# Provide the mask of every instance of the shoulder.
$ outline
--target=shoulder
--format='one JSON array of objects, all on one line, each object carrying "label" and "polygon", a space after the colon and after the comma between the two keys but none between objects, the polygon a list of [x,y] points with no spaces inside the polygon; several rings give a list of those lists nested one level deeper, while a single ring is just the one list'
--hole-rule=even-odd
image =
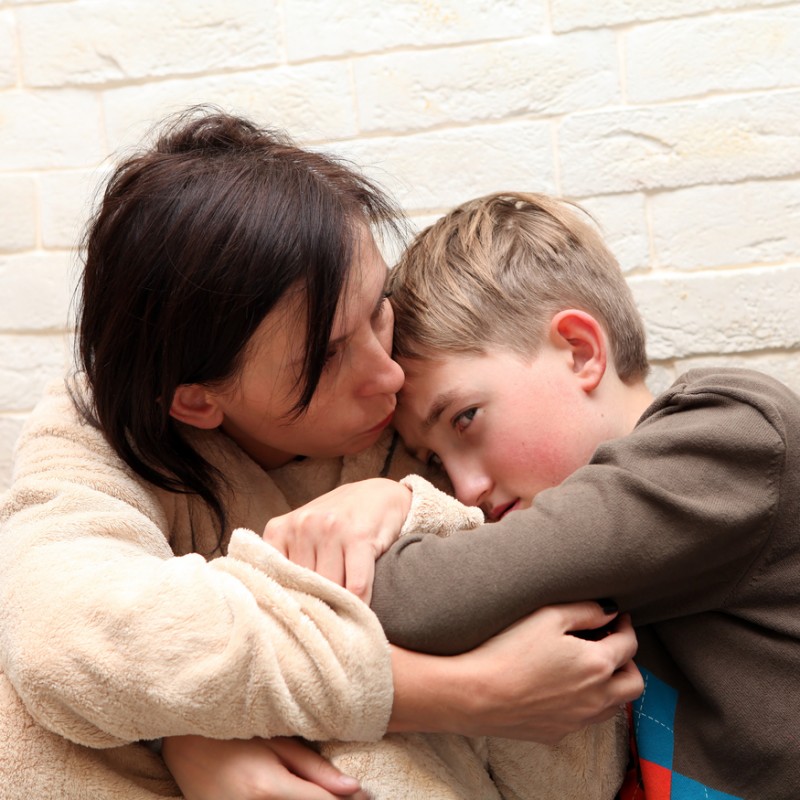
[{"label": "shoulder", "polygon": [[672,411],[704,408],[709,411],[721,411],[739,406],[748,407],[765,418],[772,425],[781,429],[787,424],[800,424],[800,397],[788,387],[773,377],[754,370],[730,368],[707,368],[690,370],[683,374],[664,392],[655,400],[642,419],[653,417],[667,410]]},{"label": "shoulder", "polygon": [[41,398],[29,415],[23,427],[17,446],[17,461],[25,460],[30,451],[37,452],[37,444],[61,452],[73,452],[87,446],[87,441],[91,442],[92,450],[110,450],[100,430],[85,420],[76,405],[76,401],[86,401],[88,396],[85,387],[66,378],[49,383]]},{"label": "shoulder", "polygon": [[27,419],[15,446],[12,479],[7,495],[7,514],[31,505],[41,505],[51,501],[77,506],[83,503],[97,509],[110,507],[109,503],[121,501],[142,511],[152,518],[161,520],[163,513],[163,503],[151,484],[136,474],[126,465],[109,444],[100,428],[85,419],[75,403],[87,399],[84,387],[68,378],[49,384],[40,400]]},{"label": "shoulder", "polygon": [[722,468],[724,474],[742,473],[751,481],[754,472],[770,481],[777,481],[780,474],[795,463],[800,467],[800,397],[776,379],[756,371],[726,368],[693,370],[684,374],[652,403],[620,448],[627,456],[654,460],[653,468],[661,470],[669,468],[686,469],[691,465],[705,470]]}]

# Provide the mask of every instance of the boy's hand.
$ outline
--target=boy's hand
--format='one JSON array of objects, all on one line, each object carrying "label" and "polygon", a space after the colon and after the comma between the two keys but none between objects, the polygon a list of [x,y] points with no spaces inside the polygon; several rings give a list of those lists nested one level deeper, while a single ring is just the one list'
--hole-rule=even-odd
[{"label": "boy's hand", "polygon": [[368,795],[361,790],[357,781],[344,775],[325,759],[299,740],[285,738],[240,740],[217,740],[196,736],[179,736],[164,739],[163,756],[185,800],[335,800],[341,798],[368,800]]},{"label": "boy's hand", "polygon": [[346,588],[368,603],[371,598],[376,560],[398,537],[411,505],[411,490],[396,482],[381,477],[342,486],[287,514],[271,519],[265,528],[263,538],[294,562],[311,569]]}]

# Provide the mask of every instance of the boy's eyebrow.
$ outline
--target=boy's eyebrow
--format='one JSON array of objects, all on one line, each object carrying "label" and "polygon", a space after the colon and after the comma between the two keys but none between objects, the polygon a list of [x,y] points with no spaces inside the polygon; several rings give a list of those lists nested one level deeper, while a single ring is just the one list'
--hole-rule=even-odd
[{"label": "boy's eyebrow", "polygon": [[442,414],[451,403],[453,402],[457,395],[456,390],[450,390],[439,394],[434,398],[429,411],[422,423],[421,427],[422,433],[427,433],[439,420]]}]

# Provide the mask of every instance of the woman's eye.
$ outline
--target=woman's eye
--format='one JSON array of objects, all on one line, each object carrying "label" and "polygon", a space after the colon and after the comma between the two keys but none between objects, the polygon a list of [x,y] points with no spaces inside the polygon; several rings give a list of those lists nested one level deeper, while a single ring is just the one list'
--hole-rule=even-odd
[{"label": "woman's eye", "polygon": [[373,322],[377,321],[384,317],[389,307],[388,295],[384,295],[381,300],[378,304],[373,313]]},{"label": "woman's eye", "polygon": [[330,367],[337,357],[340,352],[338,348],[332,348],[326,353],[323,366],[323,369]]},{"label": "woman's eye", "polygon": [[466,429],[472,422],[477,412],[478,408],[470,408],[458,414],[453,421],[453,425],[456,430],[460,432]]}]

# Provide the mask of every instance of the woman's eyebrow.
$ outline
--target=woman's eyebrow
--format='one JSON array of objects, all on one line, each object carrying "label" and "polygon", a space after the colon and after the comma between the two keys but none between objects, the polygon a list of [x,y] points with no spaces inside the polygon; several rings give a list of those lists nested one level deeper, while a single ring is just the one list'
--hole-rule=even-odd
[{"label": "woman's eyebrow", "polygon": [[387,268],[385,278],[380,290],[374,309],[374,313],[377,313],[385,299],[389,297],[391,293],[388,289],[389,284],[390,272]]}]

